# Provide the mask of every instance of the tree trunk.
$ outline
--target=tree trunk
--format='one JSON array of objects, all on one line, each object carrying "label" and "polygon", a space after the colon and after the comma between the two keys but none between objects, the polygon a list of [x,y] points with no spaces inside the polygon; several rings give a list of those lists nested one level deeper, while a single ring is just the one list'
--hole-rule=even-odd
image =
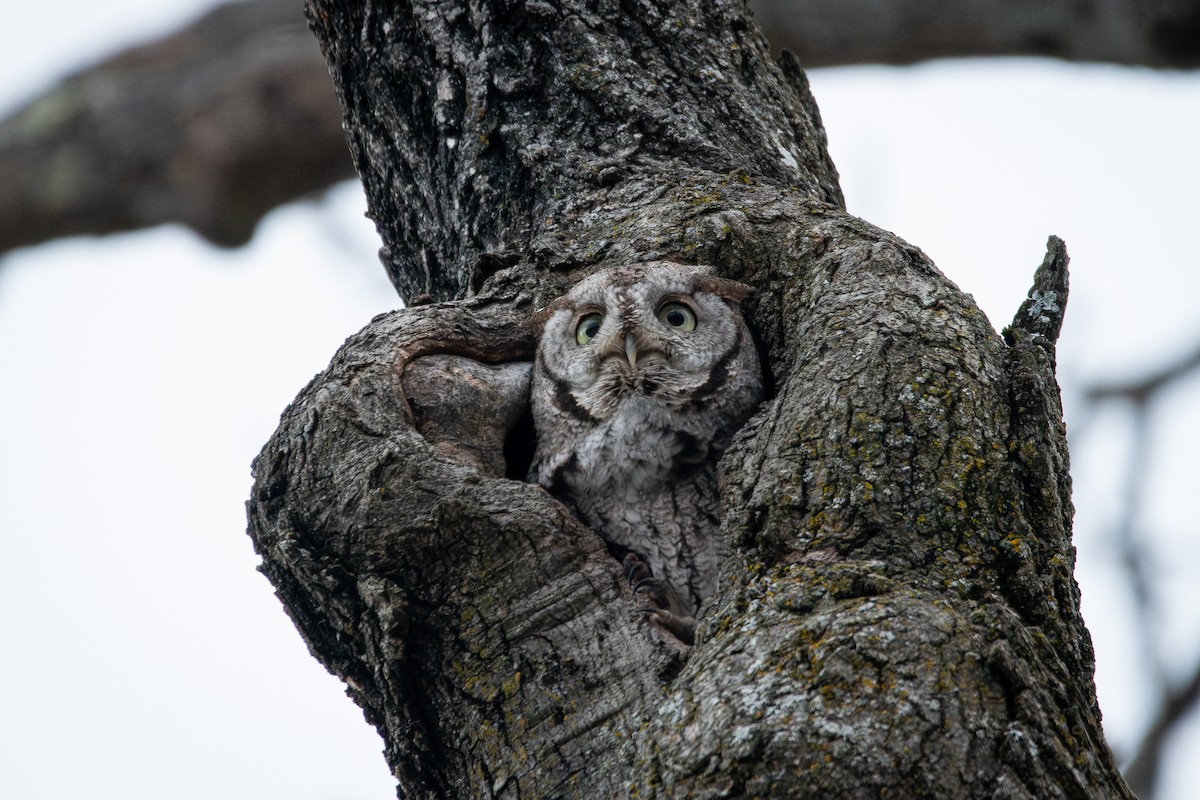
[{"label": "tree trunk", "polygon": [[[1114,768],[1100,729],[1091,648],[1074,585],[1067,451],[1054,375],[1054,343],[1066,298],[1066,252],[1056,239],[1005,339],[918,249],[845,213],[814,100],[794,59],[774,63],[741,2],[411,2],[376,9],[338,0],[314,0],[309,10],[344,106],[350,144],[383,240],[383,262],[400,292],[437,301],[378,318],[351,339],[286,412],[257,462],[249,525],[265,571],[316,657],[341,678],[384,740],[402,797],[1132,797]],[[530,451],[523,412],[538,309],[598,267],[656,259],[701,263],[760,289],[746,305],[770,381],[770,395],[721,461],[722,531],[731,554],[689,651],[650,634],[604,542],[539,487],[521,481]]]}]

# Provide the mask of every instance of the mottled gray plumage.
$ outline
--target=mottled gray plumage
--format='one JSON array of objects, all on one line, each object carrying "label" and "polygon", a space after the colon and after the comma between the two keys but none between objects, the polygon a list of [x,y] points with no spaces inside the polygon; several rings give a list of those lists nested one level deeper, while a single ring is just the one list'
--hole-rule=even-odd
[{"label": "mottled gray plumage", "polygon": [[752,288],[711,274],[705,268],[664,262],[615,267],[587,278],[548,309],[533,375],[532,406],[538,443],[531,477],[574,506],[579,517],[600,533],[619,555],[630,552],[625,564],[653,619],[689,642],[698,605],[715,589],[721,555],[718,538],[719,508],[715,477],[715,464],[731,437],[761,400],[763,390],[760,361],[738,305]]}]

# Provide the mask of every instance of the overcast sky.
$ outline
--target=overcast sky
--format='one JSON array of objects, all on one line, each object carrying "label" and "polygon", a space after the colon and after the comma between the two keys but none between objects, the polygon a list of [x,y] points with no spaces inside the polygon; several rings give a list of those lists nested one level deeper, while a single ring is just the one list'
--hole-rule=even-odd
[{"label": "overcast sky", "polygon": [[[292,206],[270,216],[249,248],[218,252],[177,227],[103,239],[78,239],[21,251],[0,262],[0,593],[4,644],[0,664],[0,798],[41,798],[379,800],[395,796],[376,733],[306,649],[261,575],[244,528],[250,461],[272,432],[284,407],[348,336],[398,302],[383,276],[358,189],[348,184],[320,203]],[[1134,746],[1151,702],[1109,533],[1129,441],[1128,419],[1118,411],[1101,414],[1076,436],[1080,388],[1086,381],[1150,371],[1200,342],[1195,232],[1200,206],[1200,75],[1016,60],[816,71],[811,76],[851,211],[919,246],[1002,327],[1021,303],[1050,233],[1064,237],[1071,254],[1071,300],[1058,357],[1072,438],[1080,584],[1099,659],[1097,678],[1107,731],[1118,753]],[[1199,380],[1166,397],[1155,427],[1156,462],[1148,513],[1172,663],[1181,671],[1200,657],[1200,592],[1189,589],[1200,563],[1197,524],[1189,509],[1198,471],[1183,455],[1200,451]],[[0,56],[0,114],[57,77],[120,46],[170,28],[209,3],[120,0],[107,4],[23,5]],[[1186,800],[1200,775],[1200,725],[1177,746],[1163,800]]]}]

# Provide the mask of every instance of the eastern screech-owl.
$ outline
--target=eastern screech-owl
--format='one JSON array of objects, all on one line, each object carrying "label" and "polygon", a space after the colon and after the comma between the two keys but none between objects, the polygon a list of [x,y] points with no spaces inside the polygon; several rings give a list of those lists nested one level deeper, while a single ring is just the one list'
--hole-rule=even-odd
[{"label": "eastern screech-owl", "polygon": [[573,506],[581,519],[600,533],[617,556],[624,558],[627,573],[648,616],[690,644],[698,605],[715,589],[721,556],[715,469],[720,454],[763,397],[760,361],[739,307],[752,287],[710,274],[705,268],[660,261],[613,268],[591,276],[549,307],[537,355],[532,384],[532,408],[538,443],[531,477]]}]

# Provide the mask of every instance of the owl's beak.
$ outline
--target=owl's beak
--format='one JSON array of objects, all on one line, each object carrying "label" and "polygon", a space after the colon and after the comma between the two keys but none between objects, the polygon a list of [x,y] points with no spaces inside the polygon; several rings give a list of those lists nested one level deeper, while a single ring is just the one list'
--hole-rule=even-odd
[{"label": "owl's beak", "polygon": [[627,359],[632,369],[636,369],[637,361],[637,349],[634,337],[631,333],[626,333],[624,340],[624,348]]}]

